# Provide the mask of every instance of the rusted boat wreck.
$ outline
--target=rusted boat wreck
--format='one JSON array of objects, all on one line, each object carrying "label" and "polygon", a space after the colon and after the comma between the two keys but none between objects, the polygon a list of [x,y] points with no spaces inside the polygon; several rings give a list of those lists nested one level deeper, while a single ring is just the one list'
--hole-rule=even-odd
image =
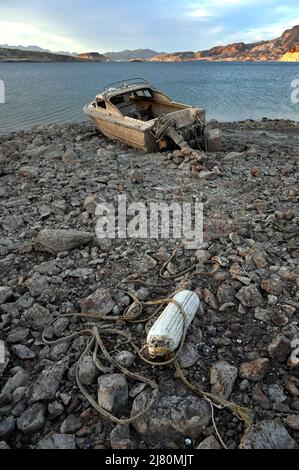
[{"label": "rusted boat wreck", "polygon": [[142,78],[134,78],[108,85],[101,93],[97,95],[92,103],[85,106],[84,110],[96,124],[99,129],[106,137],[124,142],[128,145],[149,152],[154,152],[169,149],[192,147],[207,150],[217,150],[220,144],[220,136],[216,129],[210,130],[205,125],[205,110],[176,102],[162,92],[157,90]]}]

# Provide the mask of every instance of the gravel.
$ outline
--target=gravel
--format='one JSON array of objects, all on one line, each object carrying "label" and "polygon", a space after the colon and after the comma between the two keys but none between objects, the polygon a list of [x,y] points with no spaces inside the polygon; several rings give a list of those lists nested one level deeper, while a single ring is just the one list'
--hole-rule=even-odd
[{"label": "gravel", "polygon": [[[41,335],[46,325],[54,319],[58,319],[47,331],[47,339],[53,340],[93,325],[113,324],[117,329],[130,334],[139,349],[144,346],[146,336],[145,323],[128,323],[119,319],[112,322],[75,319],[65,315],[78,312],[92,312],[99,315],[121,316],[132,302],[127,290],[143,301],[165,298],[182,287],[196,291],[202,306],[189,328],[180,361],[186,379],[204,391],[213,392],[249,409],[255,424],[242,440],[245,426],[227,409],[215,409],[215,422],[221,436],[228,448],[298,448],[299,371],[290,360],[293,341],[299,338],[298,185],[299,123],[264,120],[260,122],[222,123],[224,151],[196,156],[178,151],[147,155],[101,137],[90,123],[45,126],[0,137],[0,228],[0,338],[5,344],[5,361],[0,367],[0,447],[16,449],[29,448],[124,448],[185,449],[186,443],[193,448],[200,446],[215,448],[219,446],[211,420],[211,408],[203,399],[195,395],[176,377],[172,367],[152,367],[143,363],[124,337],[109,334],[102,337],[107,352],[124,366],[157,382],[160,391],[159,398],[149,413],[128,427],[120,427],[100,417],[78,389],[75,376],[77,363],[86,346],[87,336],[80,336],[53,346],[44,345]],[[158,272],[177,246],[177,241],[162,239],[125,239],[99,240],[95,236],[97,202],[115,203],[119,194],[126,195],[128,202],[191,202],[195,198],[204,205],[204,245],[198,250],[179,249],[168,268],[171,273],[185,271],[192,263],[200,273],[210,271],[212,259],[217,261],[218,271],[208,277],[203,274],[163,287],[152,287],[163,283]],[[85,358],[79,371],[81,382],[92,397],[121,418],[129,417],[144,408],[153,391],[137,379],[127,379],[99,353],[100,372],[89,357]],[[131,275],[149,281],[153,286],[119,283]],[[148,318],[154,310],[147,306],[139,319]]]}]

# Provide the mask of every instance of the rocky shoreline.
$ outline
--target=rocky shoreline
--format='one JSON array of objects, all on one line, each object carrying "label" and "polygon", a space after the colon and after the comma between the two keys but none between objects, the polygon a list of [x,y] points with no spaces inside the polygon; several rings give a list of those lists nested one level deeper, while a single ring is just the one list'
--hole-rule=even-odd
[{"label": "rocky shoreline", "polygon": [[[215,410],[215,424],[227,448],[299,448],[299,367],[290,361],[294,340],[299,339],[298,186],[299,124],[289,121],[265,121],[221,124],[224,138],[224,151],[205,155],[198,159],[178,152],[147,155],[103,138],[90,123],[45,126],[0,137],[0,338],[5,344],[5,363],[0,365],[0,448],[169,449],[221,448],[211,417],[211,410],[207,402],[187,389],[171,367],[154,367],[144,364],[125,340],[112,337],[105,338],[105,346],[112,356],[131,371],[140,373],[158,383],[160,395],[151,411],[145,416],[129,425],[116,424],[100,416],[78,389],[75,378],[76,364],[86,345],[86,336],[49,346],[43,343],[41,336],[46,325],[59,316],[50,333],[52,341],[93,321],[62,316],[74,312],[97,311],[110,316],[121,316],[131,301],[127,289],[142,301],[163,298],[183,286],[195,291],[201,299],[202,307],[189,329],[184,348],[179,360],[186,378],[206,391],[218,395],[250,410],[254,424],[246,433],[242,422],[227,409]],[[172,273],[179,273],[195,262],[199,271],[205,271],[209,260],[217,258],[219,268],[212,276],[197,276],[174,284],[168,289],[131,283],[120,292],[118,284],[130,275],[146,272],[145,283],[160,284],[159,269],[171,255],[177,243],[165,240],[125,240],[101,241],[95,238],[95,208],[98,201],[112,201],[119,194],[126,194],[130,201],[157,202],[190,202],[194,196],[204,204],[204,246],[199,250],[180,250],[167,268]],[[96,400],[123,419],[140,412],[148,402],[151,392],[144,384],[126,377],[115,368],[104,374],[97,370],[90,356],[85,358],[79,372],[81,381]],[[143,347],[146,335],[143,323],[128,323],[118,319],[114,326],[131,334],[138,347]],[[147,307],[142,315],[147,316],[153,311]]]}]

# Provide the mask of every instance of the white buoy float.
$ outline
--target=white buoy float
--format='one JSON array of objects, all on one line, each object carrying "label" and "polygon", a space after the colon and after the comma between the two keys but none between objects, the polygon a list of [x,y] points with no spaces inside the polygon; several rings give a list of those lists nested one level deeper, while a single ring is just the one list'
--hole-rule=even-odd
[{"label": "white buoy float", "polygon": [[[186,326],[188,328],[198,310],[200,303],[199,297],[192,291],[185,290],[176,294],[173,298],[174,302],[170,302],[156,321],[148,333],[147,338],[147,342],[148,352],[151,358],[162,357],[169,353],[174,353],[180,344],[184,330],[184,325],[186,320]],[[186,315],[186,319],[185,321],[182,309]],[[177,306],[180,305],[181,309]]]}]

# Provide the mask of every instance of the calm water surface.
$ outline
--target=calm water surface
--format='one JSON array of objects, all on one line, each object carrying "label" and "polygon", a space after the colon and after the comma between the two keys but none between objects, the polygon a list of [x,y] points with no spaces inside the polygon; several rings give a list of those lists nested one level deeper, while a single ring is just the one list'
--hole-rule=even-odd
[{"label": "calm water surface", "polygon": [[14,63],[0,64],[0,79],[4,80],[6,88],[6,104],[0,104],[0,133],[7,133],[19,129],[27,129],[35,125],[73,121],[81,121],[85,119],[82,107],[92,100],[105,84],[119,80],[134,77],[143,77],[149,80],[154,86],[163,90],[175,100],[206,108],[208,119],[215,118],[221,121],[235,121],[249,118],[258,120],[264,117],[293,119],[299,121],[299,104],[293,104],[291,100],[291,82],[299,77],[299,63],[199,63],[54,63],[36,64]]}]

